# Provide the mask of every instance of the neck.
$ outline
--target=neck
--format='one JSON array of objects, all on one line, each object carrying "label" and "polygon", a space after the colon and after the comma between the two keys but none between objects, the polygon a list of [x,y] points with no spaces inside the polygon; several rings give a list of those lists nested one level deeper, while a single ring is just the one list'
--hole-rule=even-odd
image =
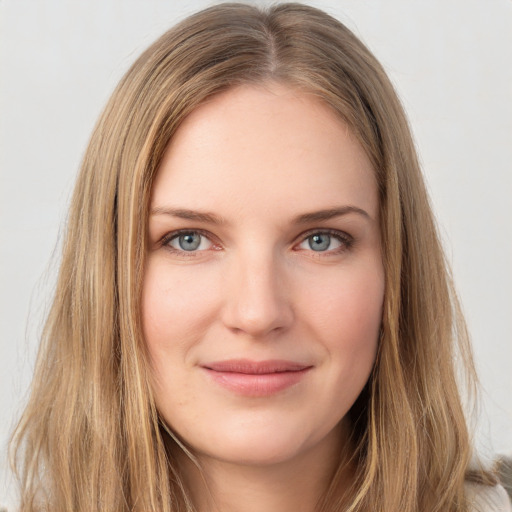
[{"label": "neck", "polygon": [[[340,430],[336,429],[330,435],[331,439],[327,438],[313,448],[298,455],[292,459],[277,463],[252,465],[216,459],[202,454],[197,457],[201,470],[180,450],[173,449],[186,486],[190,491],[195,508],[199,512],[259,512],[277,509],[281,512],[295,512],[299,510],[306,512],[314,512],[329,486],[344,457],[343,442],[344,436],[340,435]],[[343,497],[351,482],[352,472],[347,464],[337,476],[337,481],[341,482],[340,497]]]}]

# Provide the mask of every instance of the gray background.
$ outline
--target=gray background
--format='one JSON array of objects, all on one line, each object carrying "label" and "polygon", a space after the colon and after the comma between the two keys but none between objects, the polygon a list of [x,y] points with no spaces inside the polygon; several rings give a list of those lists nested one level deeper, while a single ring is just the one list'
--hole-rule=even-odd
[{"label": "gray background", "polygon": [[[309,2],[340,18],[366,42],[387,69],[402,98],[409,115],[444,240],[471,331],[482,384],[482,395],[476,433],[476,446],[488,458],[497,453],[512,454],[512,184],[512,0],[327,0]],[[13,503],[13,485],[6,466],[6,442],[26,397],[37,346],[37,341],[58,265],[59,239],[72,186],[92,127],[116,82],[141,51],[177,20],[212,2],[159,0],[94,0],[84,1],[48,0],[0,0],[0,411],[0,505]]]}]

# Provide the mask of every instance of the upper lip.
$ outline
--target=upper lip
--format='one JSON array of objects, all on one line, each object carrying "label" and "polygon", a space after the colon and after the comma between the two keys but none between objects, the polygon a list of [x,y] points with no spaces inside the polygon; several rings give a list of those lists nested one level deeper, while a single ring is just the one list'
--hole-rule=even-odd
[{"label": "upper lip", "polygon": [[204,368],[218,372],[250,374],[267,374],[285,372],[299,371],[312,367],[309,365],[297,362],[284,360],[274,360],[254,361],[246,359],[232,359],[228,360],[208,363],[202,365]]}]

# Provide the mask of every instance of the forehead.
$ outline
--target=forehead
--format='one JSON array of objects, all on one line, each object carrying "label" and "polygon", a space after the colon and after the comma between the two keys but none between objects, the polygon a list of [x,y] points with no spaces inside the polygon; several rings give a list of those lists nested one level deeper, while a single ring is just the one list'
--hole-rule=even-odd
[{"label": "forehead", "polygon": [[285,212],[291,215],[300,211],[353,204],[367,210],[372,216],[377,214],[377,190],[374,173],[368,157],[344,121],[329,107],[312,95],[281,85],[269,84],[265,86],[240,86],[218,95],[201,105],[186,118],[168,145],[153,185],[152,206],[162,206],[170,202],[174,206],[190,208],[223,210],[217,213],[256,214],[262,215],[262,211]]}]

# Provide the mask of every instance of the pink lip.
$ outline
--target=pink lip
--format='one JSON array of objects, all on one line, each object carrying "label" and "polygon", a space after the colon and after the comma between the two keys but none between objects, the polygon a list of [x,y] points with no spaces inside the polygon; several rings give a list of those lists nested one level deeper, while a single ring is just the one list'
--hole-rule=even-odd
[{"label": "pink lip", "polygon": [[202,366],[212,379],[223,387],[238,394],[255,397],[268,396],[288,388],[299,382],[312,367],[296,362],[280,360],[270,360],[257,362],[243,359],[238,359],[209,363]]}]

